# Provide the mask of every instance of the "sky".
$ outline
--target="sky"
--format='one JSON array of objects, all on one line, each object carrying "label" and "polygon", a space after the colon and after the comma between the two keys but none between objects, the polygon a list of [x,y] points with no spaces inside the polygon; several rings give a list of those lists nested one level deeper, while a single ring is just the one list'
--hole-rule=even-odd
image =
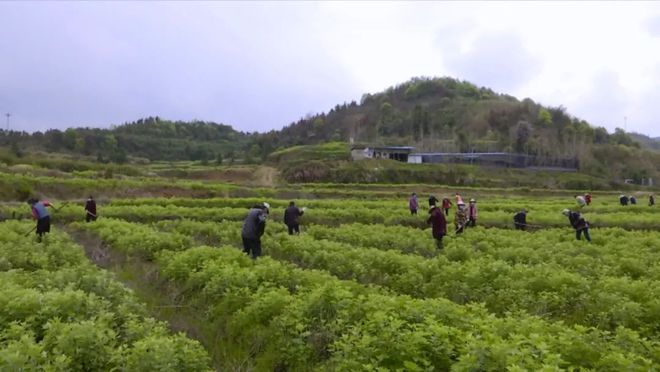
[{"label": "sky", "polygon": [[10,129],[31,131],[82,126],[109,127],[152,115],[171,120],[203,120],[232,125],[235,129],[250,132],[278,129],[310,114],[325,112],[341,102],[359,101],[363,93],[376,93],[415,77],[450,76],[523,99],[527,97],[547,106],[564,106],[570,114],[611,131],[618,127],[652,136],[660,136],[660,2],[333,2],[0,2],[0,124],[4,130],[8,112]]}]

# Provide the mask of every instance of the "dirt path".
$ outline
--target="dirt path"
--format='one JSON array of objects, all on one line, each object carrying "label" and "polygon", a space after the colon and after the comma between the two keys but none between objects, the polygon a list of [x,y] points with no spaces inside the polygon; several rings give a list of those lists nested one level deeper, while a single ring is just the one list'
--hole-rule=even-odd
[{"label": "dirt path", "polygon": [[261,166],[255,171],[252,183],[257,186],[268,187],[272,187],[276,185],[278,174],[279,176],[279,171],[275,168],[267,166]]},{"label": "dirt path", "polygon": [[73,240],[83,248],[87,257],[98,266],[115,274],[116,278],[127,287],[132,289],[141,302],[145,304],[150,315],[159,320],[166,322],[173,332],[183,332],[190,338],[198,340],[207,350],[212,359],[213,364],[216,370],[220,371],[222,357],[212,345],[217,344],[218,340],[218,334],[208,330],[208,324],[203,324],[199,319],[199,311],[185,302],[184,296],[181,290],[171,283],[160,278],[157,265],[152,262],[148,262],[130,257],[107,246],[99,237],[92,233],[75,229],[67,226],[60,226]]}]

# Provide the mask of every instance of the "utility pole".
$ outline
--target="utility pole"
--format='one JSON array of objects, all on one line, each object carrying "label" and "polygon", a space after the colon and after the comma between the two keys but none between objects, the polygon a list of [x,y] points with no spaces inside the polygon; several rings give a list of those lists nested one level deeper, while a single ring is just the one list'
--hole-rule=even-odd
[{"label": "utility pole", "polygon": [[7,113],[5,114],[7,119],[6,123],[6,127],[8,133],[9,131],[9,122],[11,114],[9,113]]},{"label": "utility pole", "polygon": [[627,116],[624,116],[624,131],[627,132]]}]

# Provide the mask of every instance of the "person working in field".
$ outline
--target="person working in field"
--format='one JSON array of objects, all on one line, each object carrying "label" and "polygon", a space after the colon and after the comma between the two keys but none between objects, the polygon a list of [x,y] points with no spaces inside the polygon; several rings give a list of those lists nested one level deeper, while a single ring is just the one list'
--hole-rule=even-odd
[{"label": "person working in field", "polygon": [[92,196],[91,197],[90,195],[85,204],[86,220],[86,222],[95,221],[97,218],[97,212],[96,203]]},{"label": "person working in field", "polygon": [[300,217],[304,214],[305,208],[300,209],[296,206],[294,201],[290,201],[288,208],[284,211],[284,222],[288,229],[289,236],[294,234],[298,235],[300,233],[299,226]]},{"label": "person working in field", "polygon": [[456,234],[461,234],[466,226],[467,222],[467,217],[464,203],[463,203],[461,199],[461,203],[457,203],[457,209],[456,211],[454,223],[456,227]]},{"label": "person working in field", "polygon": [[417,211],[419,206],[418,201],[418,199],[416,193],[412,193],[412,195],[409,200],[409,208],[411,215],[417,215]]},{"label": "person working in field", "polygon": [[427,220],[427,224],[432,224],[432,236],[434,239],[436,244],[436,248],[439,250],[443,249],[443,238],[446,234],[447,230],[447,224],[445,216],[440,208],[435,205],[431,205],[429,212],[430,216]]},{"label": "person working in field", "polygon": [[649,206],[654,206],[655,202],[654,195],[652,194],[650,195],[649,196]]},{"label": "person working in field", "polygon": [[619,199],[622,206],[627,206],[629,201],[628,197],[622,194]]},{"label": "person working in field", "polygon": [[465,205],[464,204],[462,197],[459,193],[456,193],[455,196],[456,200],[456,204],[458,205],[461,204]]},{"label": "person working in field", "polygon": [[526,230],[527,225],[526,220],[527,210],[523,208],[520,212],[516,213],[513,218],[514,222],[515,229],[522,230]]},{"label": "person working in field", "polygon": [[587,206],[589,206],[591,204],[592,200],[592,195],[590,193],[586,193],[584,196],[585,201]]},{"label": "person working in field", "polygon": [[27,202],[31,207],[31,212],[32,216],[37,222],[36,228],[37,240],[39,242],[41,242],[44,235],[50,232],[50,227],[51,223],[50,218],[50,214],[46,207],[53,207],[48,201],[40,201],[35,198],[30,198]]},{"label": "person working in field", "polygon": [[429,206],[429,207],[434,206],[437,204],[438,200],[434,195],[430,195],[428,200]]},{"label": "person working in field", "polygon": [[586,204],[586,200],[583,196],[579,195],[576,195],[575,198],[577,204],[580,208],[584,207],[587,203]]},{"label": "person working in field", "polygon": [[589,224],[581,214],[577,212],[571,211],[568,209],[564,209],[562,213],[563,214],[568,217],[571,225],[576,231],[576,239],[579,240],[581,239],[581,235],[584,234],[585,239],[590,242],[591,242],[589,231]]},{"label": "person working in field", "polygon": [[632,194],[629,198],[630,204],[632,205],[636,205],[636,201],[637,201],[635,196],[633,195]]},{"label": "person working in field", "polygon": [[242,228],[242,239],[244,251],[245,253],[255,259],[261,255],[261,237],[265,231],[266,219],[269,213],[269,204],[265,202],[264,203],[253,206],[248,213]]},{"label": "person working in field", "polygon": [[442,209],[443,209],[446,216],[450,215],[449,214],[449,209],[451,208],[452,204],[452,203],[449,198],[444,197],[442,201]]},{"label": "person working in field", "polygon": [[476,200],[472,198],[469,202],[468,209],[467,218],[468,216],[468,225],[473,227],[476,226],[476,222],[478,215],[477,209]]}]

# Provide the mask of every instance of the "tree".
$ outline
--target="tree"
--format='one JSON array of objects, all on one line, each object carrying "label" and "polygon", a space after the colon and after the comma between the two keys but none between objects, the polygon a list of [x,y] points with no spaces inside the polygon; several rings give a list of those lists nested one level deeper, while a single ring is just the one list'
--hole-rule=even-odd
[{"label": "tree", "polygon": [[543,108],[541,108],[538,113],[537,122],[539,125],[548,126],[552,124],[552,115],[547,109]]},{"label": "tree", "polygon": [[216,164],[218,165],[222,165],[223,161],[223,157],[221,152],[218,152],[216,156]]},{"label": "tree", "polygon": [[518,123],[516,130],[515,144],[514,148],[517,153],[525,153],[526,147],[531,133],[531,129],[528,123],[524,121]]}]

